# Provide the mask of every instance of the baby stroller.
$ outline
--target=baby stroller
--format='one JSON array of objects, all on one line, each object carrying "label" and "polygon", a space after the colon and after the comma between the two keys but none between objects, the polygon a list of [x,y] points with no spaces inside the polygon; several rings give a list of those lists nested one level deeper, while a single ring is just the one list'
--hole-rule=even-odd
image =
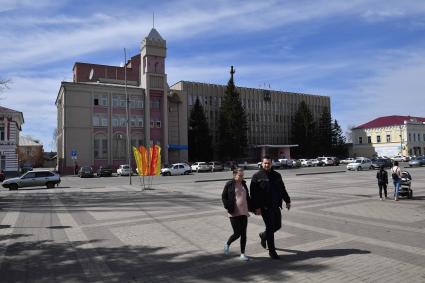
[{"label": "baby stroller", "polygon": [[410,173],[406,171],[402,171],[401,174],[401,178],[399,194],[400,196],[404,196],[410,199],[413,197],[413,191],[411,188],[411,181],[412,179]]}]

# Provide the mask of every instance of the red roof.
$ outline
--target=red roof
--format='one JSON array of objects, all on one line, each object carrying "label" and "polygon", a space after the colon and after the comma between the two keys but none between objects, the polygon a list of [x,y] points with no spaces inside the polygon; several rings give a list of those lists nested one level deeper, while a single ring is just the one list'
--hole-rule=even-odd
[{"label": "red roof", "polygon": [[391,116],[388,116],[380,117],[361,125],[355,128],[357,129],[378,128],[387,126],[400,125],[404,124],[404,121],[415,120],[419,122],[425,122],[425,118],[421,117],[405,116],[400,116],[395,115]]},{"label": "red roof", "polygon": [[0,107],[0,112],[9,112],[20,113],[22,112],[14,110],[1,106]]}]

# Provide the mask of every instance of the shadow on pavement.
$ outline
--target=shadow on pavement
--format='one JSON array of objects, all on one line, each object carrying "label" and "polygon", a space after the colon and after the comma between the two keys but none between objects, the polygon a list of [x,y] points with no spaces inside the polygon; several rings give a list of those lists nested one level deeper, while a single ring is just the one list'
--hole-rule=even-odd
[{"label": "shadow on pavement", "polygon": [[[242,262],[234,258],[217,255],[192,255],[189,253],[167,253],[160,247],[127,246],[115,247],[98,247],[88,248],[86,244],[100,244],[101,240],[58,243],[47,241],[15,242],[7,247],[6,257],[0,269],[0,278],[6,282],[27,282],[28,280],[38,282],[82,282],[93,281],[136,282],[160,282],[172,280],[174,282],[200,281],[215,282],[225,282],[232,281],[249,282],[260,276],[264,279],[282,281],[290,279],[290,275],[284,271],[299,270],[312,273],[326,269],[326,265],[321,264],[303,263],[304,260],[321,257],[340,257],[352,254],[366,254],[370,252],[356,249],[339,249],[317,250],[305,252],[286,250],[294,254],[283,255],[279,262],[268,258],[253,258],[248,262]],[[4,248],[4,244],[0,244],[0,250]],[[14,235],[18,237],[26,235]],[[107,266],[106,271],[103,262]]]}]

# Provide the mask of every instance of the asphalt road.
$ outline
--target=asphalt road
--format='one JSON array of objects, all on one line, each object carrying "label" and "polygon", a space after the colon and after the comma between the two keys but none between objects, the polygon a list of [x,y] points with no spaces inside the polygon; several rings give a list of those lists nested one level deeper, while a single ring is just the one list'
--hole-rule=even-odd
[{"label": "asphalt road", "polygon": [[[390,199],[380,202],[375,177],[376,171],[345,172],[345,166],[280,170],[283,176],[293,204],[291,211],[284,211],[283,228],[276,233],[276,242],[281,261],[272,261],[259,243],[258,234],[264,227],[260,216],[250,216],[246,254],[252,259],[248,263],[237,260],[240,243],[236,242],[231,246],[231,256],[223,256],[222,246],[231,233],[231,227],[221,204],[220,196],[225,180],[231,177],[231,172],[203,173],[181,176],[145,178],[145,188],[143,192],[143,179],[133,175],[131,187],[128,177],[110,177],[83,179],[72,176],[63,176],[61,185],[55,189],[31,188],[16,191],[0,190],[0,282],[284,282],[425,282],[425,167],[408,169],[413,178],[414,199],[410,200],[402,198],[398,203]],[[247,170],[245,174],[249,183],[254,170]],[[322,174],[300,175],[304,173],[326,173]],[[390,183],[389,197],[393,187]]]}]

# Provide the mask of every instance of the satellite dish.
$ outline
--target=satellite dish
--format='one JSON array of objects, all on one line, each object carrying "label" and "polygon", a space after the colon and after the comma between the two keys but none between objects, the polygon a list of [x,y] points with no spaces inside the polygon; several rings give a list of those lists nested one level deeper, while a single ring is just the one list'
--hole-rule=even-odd
[{"label": "satellite dish", "polygon": [[93,68],[90,70],[89,77],[90,82],[93,78],[94,73],[94,69]]}]

